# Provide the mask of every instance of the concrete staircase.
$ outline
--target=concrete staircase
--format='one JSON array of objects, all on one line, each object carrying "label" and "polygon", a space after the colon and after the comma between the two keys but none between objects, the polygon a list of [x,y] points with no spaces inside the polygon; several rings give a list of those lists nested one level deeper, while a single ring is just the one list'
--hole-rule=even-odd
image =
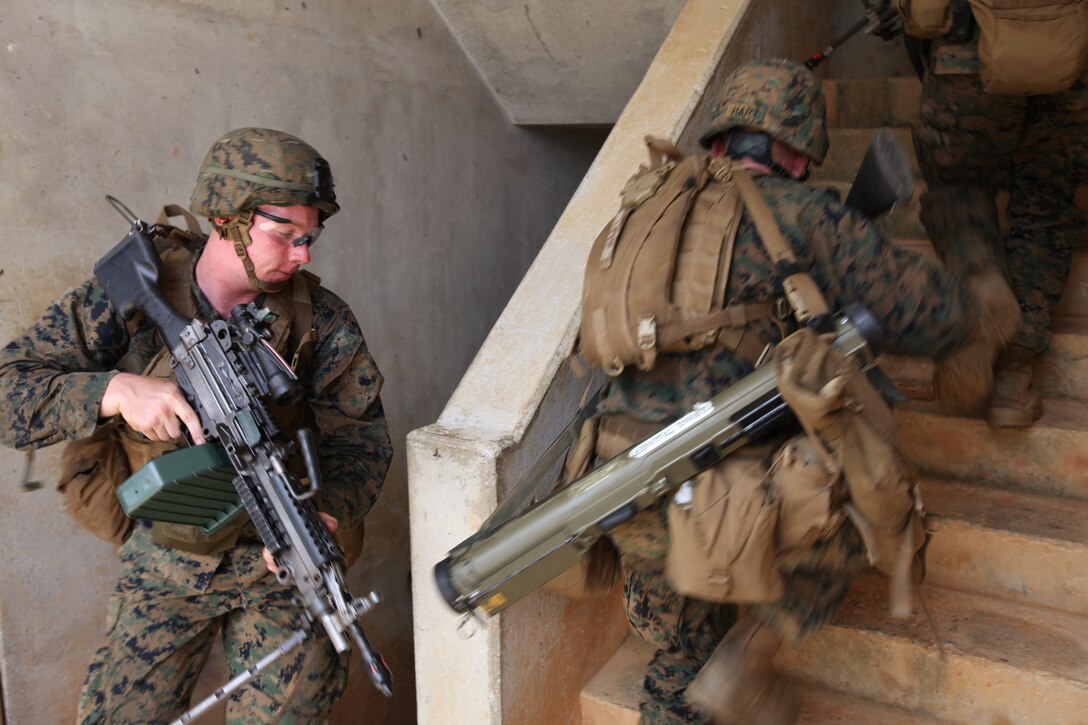
[{"label": "concrete staircase", "polygon": [[[900,408],[899,417],[907,450],[924,477],[923,492],[935,533],[928,550],[928,577],[921,593],[936,625],[936,634],[922,614],[901,622],[889,618],[886,580],[874,575],[861,578],[834,621],[796,650],[782,653],[778,664],[804,688],[803,723],[994,723],[1048,723],[1074,725],[1088,723],[1088,304],[1088,254],[1081,250],[1061,304],[1053,312],[1055,331],[1051,350],[1037,366],[1037,384],[1044,398],[1044,416],[1028,431],[991,431],[982,420],[945,416],[932,401],[932,365],[922,360],[889,357],[883,365],[913,400]],[[832,151],[816,182],[846,188],[876,127],[891,127],[910,150],[909,125],[918,108],[918,82],[911,78],[827,82]],[[636,722],[642,667],[652,654],[632,636],[581,694],[582,720],[586,725],[616,725]],[[880,222],[883,231],[898,243],[933,253],[917,218],[917,204],[911,202]]]}]

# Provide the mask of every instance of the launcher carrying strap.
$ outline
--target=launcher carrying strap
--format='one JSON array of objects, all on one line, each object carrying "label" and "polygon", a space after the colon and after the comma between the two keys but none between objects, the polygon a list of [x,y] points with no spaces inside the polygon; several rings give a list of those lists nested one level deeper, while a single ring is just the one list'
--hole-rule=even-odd
[{"label": "launcher carrying strap", "polygon": [[775,270],[783,279],[783,290],[798,322],[804,325],[810,320],[830,314],[831,310],[824,296],[809,273],[800,269],[796,257],[774,218],[772,211],[746,169],[737,167],[733,171],[734,182],[755,225],[760,239],[771,260]]}]

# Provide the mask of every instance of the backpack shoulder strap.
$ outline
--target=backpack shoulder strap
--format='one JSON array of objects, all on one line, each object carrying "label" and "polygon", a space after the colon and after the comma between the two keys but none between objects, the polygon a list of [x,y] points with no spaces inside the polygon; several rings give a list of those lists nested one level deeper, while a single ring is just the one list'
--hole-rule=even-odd
[{"label": "backpack shoulder strap", "polygon": [[769,255],[776,271],[783,277],[783,286],[788,302],[793,309],[797,320],[802,324],[813,318],[829,314],[830,308],[822,293],[809,273],[800,269],[793,251],[781,231],[768,205],[746,169],[737,167],[733,172],[733,177],[746,207],[751,215],[761,241]]},{"label": "backpack shoulder strap", "polygon": [[293,312],[290,337],[295,347],[290,363],[291,369],[297,373],[308,368],[312,357],[313,347],[316,340],[316,333],[313,327],[313,314],[312,291],[320,282],[320,278],[306,270],[301,270],[295,275],[292,292]]}]

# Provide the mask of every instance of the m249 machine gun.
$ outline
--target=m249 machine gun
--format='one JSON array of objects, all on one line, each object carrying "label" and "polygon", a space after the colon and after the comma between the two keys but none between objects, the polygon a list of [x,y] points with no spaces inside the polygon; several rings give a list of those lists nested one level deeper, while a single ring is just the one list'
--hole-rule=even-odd
[{"label": "m249 machine gun", "polygon": [[[319,518],[314,502],[321,480],[314,437],[310,429],[299,430],[296,441],[285,441],[270,413],[267,403],[285,404],[297,401],[304,392],[292,370],[268,343],[270,314],[252,303],[235,307],[229,320],[185,319],[158,290],[161,262],[148,226],[112,197],[106,197],[131,224],[130,232],[95,265],[94,272],[121,316],[127,320],[140,311],[157,326],[170,351],[177,384],[199,416],[205,441],[220,445],[233,472],[233,486],[265,546],[276,560],[278,581],[294,585],[300,605],[300,627],[286,642],[186,713],[177,722],[189,722],[318,631],[323,630],[339,654],[350,650],[353,641],[367,667],[374,686],[390,697],[393,677],[379,653],[373,648],[357,621],[379,601],[375,592],[355,599],[346,587],[343,554]],[[309,480],[305,486],[288,466],[288,458],[297,446]],[[189,522],[164,514],[160,520]],[[237,500],[223,504],[227,508],[237,508]],[[211,517],[217,527],[224,517]]]}]

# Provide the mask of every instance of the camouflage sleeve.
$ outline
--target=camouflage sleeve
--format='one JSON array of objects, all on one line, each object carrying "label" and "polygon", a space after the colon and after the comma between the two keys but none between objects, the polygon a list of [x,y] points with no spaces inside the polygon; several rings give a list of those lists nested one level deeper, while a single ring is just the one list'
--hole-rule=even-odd
[{"label": "camouflage sleeve", "polygon": [[355,317],[347,305],[325,290],[319,290],[326,299],[315,298],[314,315],[318,336],[311,368],[310,403],[315,419],[323,481],[322,508],[337,518],[345,529],[356,526],[370,509],[379,495],[393,452],[385,416],[379,395],[383,378],[368,350]]},{"label": "camouflage sleeve", "polygon": [[840,204],[830,202],[819,207],[812,227],[817,230],[812,248],[817,258],[816,267],[824,278],[821,282],[825,289],[835,290],[836,300],[829,300],[834,307],[841,307],[851,302],[863,303],[882,323],[892,353],[940,359],[952,353],[966,342],[974,327],[978,314],[977,306],[963,279],[947,271],[935,260],[889,242],[879,234],[863,215]]},{"label": "camouflage sleeve", "polygon": [[90,435],[97,426],[99,406],[109,381],[117,372],[112,368],[128,348],[128,332],[114,313],[102,287],[91,280],[68,291],[20,336],[8,344],[0,353],[0,412],[11,423],[0,430],[0,442],[20,449],[35,448]]}]

